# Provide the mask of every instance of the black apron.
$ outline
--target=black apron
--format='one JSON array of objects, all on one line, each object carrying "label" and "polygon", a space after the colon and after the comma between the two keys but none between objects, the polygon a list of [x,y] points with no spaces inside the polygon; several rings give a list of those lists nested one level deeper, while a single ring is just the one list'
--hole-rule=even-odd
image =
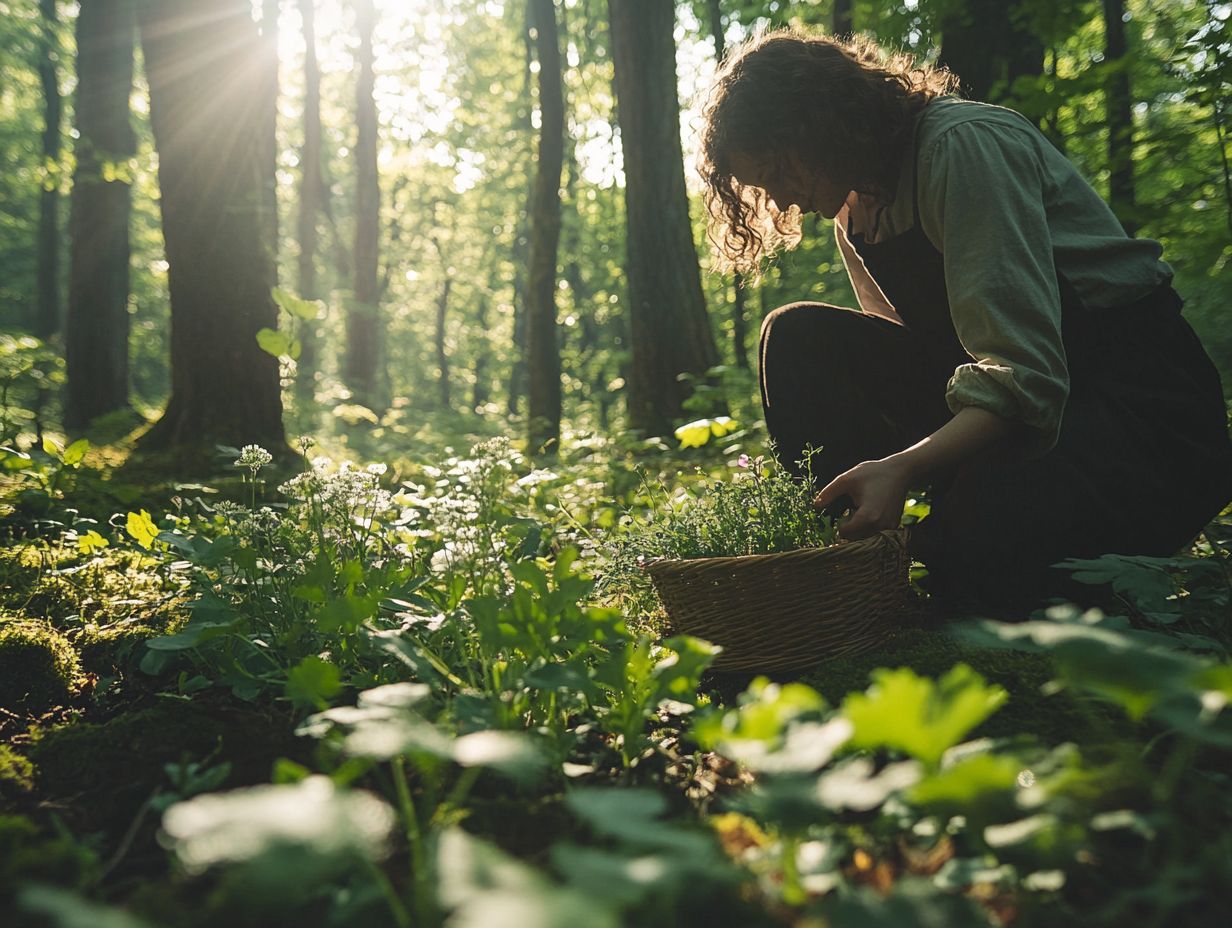
[{"label": "black apron", "polygon": [[[1071,385],[1056,447],[1032,460],[1018,440],[1010,439],[974,456],[932,490],[932,512],[911,530],[912,554],[929,568],[931,590],[942,599],[975,607],[995,605],[1024,607],[1076,592],[1065,573],[1048,567],[1067,557],[1094,557],[1106,553],[1170,555],[1189,542],[1232,497],[1232,448],[1218,373],[1180,311],[1183,302],[1167,282],[1130,306],[1090,310],[1065,278],[1059,277],[1063,339]],[[949,416],[943,394],[956,366],[973,362],[959,341],[951,317],[942,255],[923,234],[916,202],[912,229],[875,245],[854,231],[848,238],[907,329],[882,320],[812,303],[783,308],[798,319],[776,353],[770,319],[763,331],[763,395],[769,429],[821,447],[834,440],[837,450],[820,476],[827,480],[839,469],[902,449],[940,426]],[[874,395],[875,412],[848,397],[847,417],[836,404],[804,426],[789,424],[790,402],[771,412],[774,355],[798,358],[811,345],[827,352],[823,365],[835,366],[827,384],[795,382],[809,400],[841,383],[866,384],[893,364],[912,373],[889,378],[891,392],[929,396]],[[776,325],[787,334],[786,316]],[[886,444],[904,442],[887,453]],[[904,414],[917,420],[904,426]]]}]

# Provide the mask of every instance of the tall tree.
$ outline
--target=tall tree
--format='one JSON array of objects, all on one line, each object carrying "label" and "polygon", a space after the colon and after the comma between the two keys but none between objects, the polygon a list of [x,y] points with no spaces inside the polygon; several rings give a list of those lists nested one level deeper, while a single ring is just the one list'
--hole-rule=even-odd
[{"label": "tall tree", "polygon": [[57,64],[59,57],[59,18],[56,0],[40,0],[40,37],[37,59],[37,67],[44,98],[44,128],[42,136],[42,151],[45,176],[41,193],[37,245],[37,296],[31,329],[38,337],[47,339],[60,330],[60,241],[59,218],[60,209],[59,174],[62,146],[62,120],[63,104]]},{"label": "tall tree", "polygon": [[845,36],[853,33],[853,0],[833,0],[832,23],[832,33],[839,36]]},{"label": "tall tree", "polygon": [[[736,366],[748,370],[746,293],[744,276],[737,271],[733,280],[732,321],[732,349]],[[725,26],[722,10],[721,0],[707,0],[710,25],[716,56],[716,62],[722,63],[726,53]],[[848,16],[846,32],[841,32],[836,24],[834,33],[843,34],[850,31],[850,8],[848,0],[847,12]],[[835,9],[836,23],[840,4],[836,2]]]},{"label": "tall tree", "polygon": [[[316,260],[319,247],[318,219],[323,207],[324,182],[322,168],[321,77],[316,45],[315,0],[298,0],[305,51],[304,73],[305,87],[303,115],[303,144],[300,155],[301,176],[297,228],[299,247],[297,266],[299,295],[306,300],[317,300],[320,295],[317,277]],[[318,334],[314,321],[303,326],[301,353],[296,372],[296,391],[305,404],[312,402],[317,368]]]},{"label": "tall tree", "polygon": [[1032,30],[1029,19],[1032,0],[967,0],[945,4],[940,19],[942,38],[940,61],[960,77],[964,92],[974,100],[1009,100],[1011,87],[1019,77],[1042,75],[1044,59],[1044,43]]},{"label": "tall tree", "polygon": [[437,382],[439,407],[443,410],[450,410],[452,403],[449,358],[446,341],[446,327],[449,302],[453,281],[452,276],[446,271],[436,303],[434,343],[438,368],[438,378]]},{"label": "tall tree", "polygon": [[[517,415],[520,402],[527,389],[527,271],[529,264],[531,205],[534,193],[533,177],[527,187],[525,208],[519,210],[509,257],[514,269],[512,284],[514,362],[511,366],[507,402],[508,414]],[[520,29],[524,52],[518,124],[529,139],[533,132],[533,92],[532,66],[534,62],[534,41],[531,37],[532,11],[529,5],[524,8]]]},{"label": "tall tree", "polygon": [[266,180],[274,169],[263,133],[269,128],[261,42],[248,0],[139,0],[138,20],[150,93],[151,121],[159,157],[159,181],[171,300],[171,394],[165,413],[140,442],[146,450],[191,445],[206,449],[216,443],[239,445],[254,442],[276,451],[284,446],[278,362],[256,344],[259,329],[278,325],[270,290],[274,281],[273,255],[266,241]]},{"label": "tall tree", "polygon": [[[270,150],[264,157],[272,163],[277,161],[276,127],[277,123],[277,103],[279,91],[279,56],[278,52],[280,0],[262,0],[262,12],[260,28],[265,85],[262,90],[262,98],[265,103],[265,115],[268,125],[262,128],[261,137]],[[265,182],[265,210],[268,226],[268,246],[277,254],[279,239],[276,172],[271,172]],[[277,263],[275,259],[275,273],[277,276]]]},{"label": "tall tree", "polygon": [[702,375],[717,362],[717,351],[707,315],[688,209],[680,135],[679,104],[675,69],[674,4],[671,0],[608,0],[612,54],[626,185],[627,259],[631,353],[628,382],[628,405],[630,426],[654,434],[664,434],[681,415],[688,390],[680,374]]},{"label": "tall tree", "polygon": [[346,333],[347,337],[343,377],[358,402],[371,408],[378,408],[378,371],[380,362],[379,279],[380,194],[377,163],[377,113],[374,95],[374,64],[373,39],[377,16],[374,0],[355,0],[354,5],[360,42],[357,57],[359,68],[356,102],[357,138],[355,148],[356,180],[356,203],[353,300],[347,316]]},{"label": "tall tree", "polygon": [[529,377],[528,431],[530,451],[534,452],[559,442],[561,415],[561,366],[556,314],[557,255],[561,228],[560,186],[564,151],[564,113],[563,80],[554,0],[531,0],[531,8],[536,31],[540,124],[539,146],[531,209],[531,240],[527,295],[527,350]]},{"label": "tall tree", "polygon": [[66,335],[66,369],[65,424],[72,429],[82,428],[96,417],[128,406],[129,319],[128,315],[130,247],[131,161],[136,149],[129,102],[133,84],[134,24],[132,0],[93,0],[82,5],[77,20],[76,160],[70,206],[70,265]]},{"label": "tall tree", "polygon": [[1125,0],[1103,0],[1103,15],[1105,31],[1104,59],[1108,72],[1105,85],[1106,116],[1108,125],[1108,158],[1110,177],[1110,204],[1129,235],[1133,235],[1137,225],[1134,219],[1136,195],[1133,154],[1134,146],[1133,105],[1125,26]]}]

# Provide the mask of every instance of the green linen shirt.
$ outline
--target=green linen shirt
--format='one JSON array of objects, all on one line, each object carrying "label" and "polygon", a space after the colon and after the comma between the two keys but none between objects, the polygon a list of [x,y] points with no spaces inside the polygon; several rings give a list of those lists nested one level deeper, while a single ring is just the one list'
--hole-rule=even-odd
[{"label": "green linen shirt", "polygon": [[[951,314],[959,341],[974,360],[957,368],[947,386],[946,399],[951,412],[978,405],[1031,429],[1027,452],[1037,457],[1055,446],[1070,385],[1061,333],[1061,307],[1057,276],[1062,274],[1089,308],[1109,308],[1133,302],[1173,276],[1156,241],[1129,238],[1108,206],[1061,153],[1024,116],[1006,108],[948,97],[932,101],[917,129],[916,146],[905,155],[894,203],[876,210],[854,195],[836,218],[836,236],[863,311],[901,321],[873,281],[848,240],[845,225],[864,233],[870,243],[882,242],[913,227],[916,199],[922,232],[942,254]],[[919,194],[913,186],[913,155],[918,157]]]}]

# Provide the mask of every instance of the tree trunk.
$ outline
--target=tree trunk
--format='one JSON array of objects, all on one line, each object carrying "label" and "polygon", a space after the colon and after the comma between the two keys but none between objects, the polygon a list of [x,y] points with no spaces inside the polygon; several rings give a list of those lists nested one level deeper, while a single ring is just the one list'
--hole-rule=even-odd
[{"label": "tree trunk", "polygon": [[[316,47],[315,0],[298,0],[305,50],[305,89],[303,123],[304,138],[301,153],[301,176],[297,233],[300,248],[297,263],[299,296],[307,300],[314,300],[320,297],[317,277],[316,260],[319,247],[318,220],[324,197],[324,184],[322,168],[322,139],[320,86],[321,76]],[[311,320],[301,327],[301,352],[296,371],[296,391],[302,405],[313,401],[318,360],[318,334],[316,322]]]},{"label": "tree trunk", "polygon": [[1106,115],[1108,126],[1108,153],[1110,177],[1110,204],[1128,234],[1132,236],[1138,227],[1134,217],[1136,197],[1133,154],[1134,148],[1133,105],[1124,18],[1125,8],[1124,0],[1103,0],[1103,11],[1105,30],[1105,66],[1110,69],[1105,86]]},{"label": "tree trunk", "polygon": [[360,41],[358,56],[359,73],[356,102],[357,138],[355,149],[356,175],[356,219],[354,253],[354,285],[353,302],[347,317],[347,340],[343,378],[358,403],[378,411],[383,406],[378,394],[378,370],[380,362],[379,269],[380,194],[377,165],[377,114],[374,96],[374,59],[372,42],[377,16],[374,0],[354,0]]},{"label": "tree trunk", "polygon": [[262,51],[249,0],[140,0],[138,18],[150,95],[151,120],[159,161],[159,181],[171,300],[171,396],[164,415],[140,442],[146,450],[188,445],[204,450],[217,443],[235,446],[256,442],[277,453],[285,447],[277,360],[257,346],[258,330],[277,326],[277,312],[270,293],[274,279],[273,259],[266,241],[265,182],[274,169],[266,140],[268,101],[262,98]]},{"label": "tree trunk", "polygon": [[134,27],[132,0],[94,0],[81,6],[76,26],[77,43],[76,160],[70,207],[70,268],[66,333],[66,362],[65,425],[71,429],[82,429],[98,416],[128,407],[128,313],[130,248],[131,162],[136,150],[129,103],[133,83]]},{"label": "tree trunk", "polygon": [[435,346],[438,365],[438,398],[441,409],[448,410],[452,406],[448,357],[446,346],[446,322],[449,298],[452,286],[452,277],[446,276],[443,281],[441,291],[438,297],[436,311]]},{"label": "tree trunk", "polygon": [[[736,271],[733,282],[732,323],[732,343],[733,355],[736,366],[743,369],[748,369],[749,365],[747,346],[746,298],[743,275]],[[721,4],[721,0],[708,0],[708,6],[710,25],[717,62],[722,62],[726,53],[725,32]],[[850,32],[850,0],[844,4],[836,0],[835,5],[835,34],[845,34]],[[838,26],[839,10],[846,8],[847,28],[841,32]]]},{"label": "tree trunk", "polygon": [[1042,40],[1030,31],[1025,15],[1032,0],[966,0],[966,2],[950,4],[941,17],[942,45],[939,61],[960,77],[964,93],[971,99],[1010,103],[1012,86],[1017,77],[1038,76],[1043,73],[1044,47]]},{"label": "tree trunk", "polygon": [[[518,414],[520,401],[527,391],[527,271],[529,262],[530,220],[534,190],[533,177],[527,190],[526,207],[518,214],[510,260],[514,269],[512,287],[513,319],[513,363],[511,367],[507,403],[507,410],[510,416]],[[521,33],[524,49],[524,64],[521,97],[522,105],[520,123],[528,138],[533,132],[532,107],[532,76],[531,67],[534,57],[534,46],[530,33],[532,26],[532,14],[529,4],[525,10]]]},{"label": "tree trunk", "polygon": [[488,339],[489,313],[489,301],[487,292],[479,295],[476,313],[476,322],[480,343],[477,349],[474,364],[474,381],[472,393],[472,408],[478,412],[489,402],[491,394],[488,371],[490,346]]},{"label": "tree trunk", "polygon": [[630,426],[652,434],[666,434],[681,415],[689,388],[677,378],[684,372],[700,376],[717,363],[717,352],[707,316],[688,210],[680,135],[679,106],[675,69],[674,4],[669,0],[609,0],[612,56],[626,181],[627,263],[631,341],[628,400]]},{"label": "tree trunk", "polygon": [[[265,85],[262,89],[267,125],[262,127],[261,137],[269,149],[262,157],[269,163],[277,165],[277,106],[279,91],[279,56],[278,52],[280,0],[263,0],[260,28]],[[269,247],[275,258],[275,284],[277,279],[279,240],[279,226],[276,171],[272,171],[265,181],[265,209]]]},{"label": "tree trunk", "polygon": [[60,201],[60,168],[62,145],[62,95],[60,90],[57,63],[59,48],[58,32],[59,24],[56,0],[39,0],[41,33],[37,67],[45,103],[45,118],[42,139],[42,151],[45,176],[41,193],[37,243],[37,296],[31,330],[38,338],[49,339],[60,330],[60,244],[59,223]]},{"label": "tree trunk", "polygon": [[536,45],[539,64],[539,102],[541,129],[531,212],[531,241],[527,297],[527,352],[529,375],[528,435],[530,452],[534,453],[559,442],[561,415],[561,381],[560,352],[556,319],[557,254],[561,228],[560,184],[563,164],[564,116],[563,85],[554,0],[529,0],[537,31]]},{"label": "tree trunk", "polygon": [[853,33],[853,0],[833,0],[832,33],[837,36],[847,36]]}]

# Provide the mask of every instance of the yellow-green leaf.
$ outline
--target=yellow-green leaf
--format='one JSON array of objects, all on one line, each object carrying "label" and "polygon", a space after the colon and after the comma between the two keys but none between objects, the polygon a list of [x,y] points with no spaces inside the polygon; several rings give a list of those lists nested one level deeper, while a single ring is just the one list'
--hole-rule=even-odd
[{"label": "yellow-green leaf", "polygon": [[704,445],[713,437],[721,437],[735,430],[739,424],[726,415],[714,418],[699,419],[681,426],[675,430],[674,435],[679,440],[681,448],[700,447]]},{"label": "yellow-green leaf", "polygon": [[302,299],[281,288],[274,288],[271,293],[272,297],[277,305],[293,316],[306,321],[314,321],[320,317],[324,309],[324,303],[319,300],[308,300]]},{"label": "yellow-green leaf", "polygon": [[899,750],[935,767],[945,751],[961,741],[969,731],[981,723],[1005,702],[1008,694],[1001,686],[986,684],[981,676],[965,664],[958,664],[938,681],[919,676],[909,668],[875,670],[873,674],[873,684],[866,693],[850,693],[844,702],[843,713],[854,725],[853,745],[866,748],[884,747]]},{"label": "yellow-green leaf", "polygon": [[256,338],[259,346],[267,353],[277,358],[288,357],[296,360],[300,353],[301,347],[300,342],[288,333],[268,328],[263,328],[258,331]]},{"label": "yellow-green leaf", "polygon": [[150,549],[159,534],[159,530],[147,511],[142,510],[138,513],[129,512],[127,516],[126,527],[127,534],[143,549]]},{"label": "yellow-green leaf", "polygon": [[109,542],[106,538],[94,530],[89,530],[86,534],[78,536],[77,545],[80,553],[88,556],[108,546]]},{"label": "yellow-green leaf", "polygon": [[68,466],[75,467],[81,463],[90,447],[90,442],[84,438],[76,441],[69,445],[63,454],[63,463]]}]

